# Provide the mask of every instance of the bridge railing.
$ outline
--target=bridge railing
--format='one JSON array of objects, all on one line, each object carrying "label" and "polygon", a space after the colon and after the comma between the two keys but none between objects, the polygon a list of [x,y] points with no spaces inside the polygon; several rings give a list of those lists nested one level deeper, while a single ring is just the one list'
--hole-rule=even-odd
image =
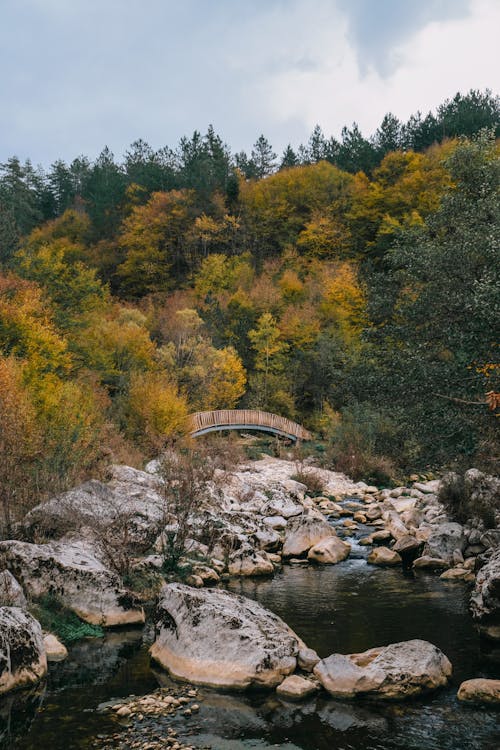
[{"label": "bridge railing", "polygon": [[289,419],[272,413],[258,410],[246,410],[220,410],[200,412],[190,415],[190,432],[194,433],[211,428],[237,426],[245,427],[249,429],[253,427],[267,428],[271,430],[281,432],[301,440],[311,440],[311,434],[300,425]]}]

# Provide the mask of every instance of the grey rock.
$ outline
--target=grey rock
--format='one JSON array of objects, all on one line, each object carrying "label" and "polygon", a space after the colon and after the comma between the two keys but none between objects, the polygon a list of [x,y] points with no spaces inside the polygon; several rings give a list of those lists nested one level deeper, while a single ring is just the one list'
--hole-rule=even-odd
[{"label": "grey rock", "polygon": [[284,678],[295,670],[299,651],[304,645],[288,626],[278,617],[254,601],[223,590],[209,589],[196,590],[181,584],[175,583],[163,586],[157,612],[157,637],[151,649],[152,658],[175,677],[195,683],[216,687],[242,689],[250,687],[276,687]]},{"label": "grey rock", "polygon": [[94,548],[84,541],[64,542],[54,542],[50,544],[38,545],[16,541],[0,542],[0,564],[10,570],[31,598],[36,599],[48,594],[54,596],[86,622],[106,627],[144,623],[144,611],[130,594],[122,588],[121,581],[117,574],[109,570],[99,558]]},{"label": "grey rock", "polygon": [[360,654],[334,654],[318,663],[313,672],[326,690],[337,698],[352,698],[358,695],[363,695],[386,699],[401,699],[415,696],[445,685],[452,672],[452,667],[446,656],[434,645],[426,641],[416,639],[371,649]]},{"label": "grey rock", "polygon": [[10,572],[9,570],[3,570],[0,574],[0,606],[17,607],[23,609],[27,609],[27,601],[22,588],[18,582]]},{"label": "grey rock", "polygon": [[25,687],[36,684],[44,677],[47,671],[47,662],[43,642],[41,626],[30,614],[18,607],[0,607],[0,695],[14,689]]}]

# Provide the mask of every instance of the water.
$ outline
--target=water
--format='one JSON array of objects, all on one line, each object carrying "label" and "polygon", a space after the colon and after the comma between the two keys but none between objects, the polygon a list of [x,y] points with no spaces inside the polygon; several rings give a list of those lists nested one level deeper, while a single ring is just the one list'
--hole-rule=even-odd
[{"label": "water", "polygon": [[[384,704],[365,701],[339,702],[322,695],[299,705],[279,700],[274,693],[226,694],[203,689],[200,713],[177,724],[184,738],[200,746],[209,744],[216,750],[276,749],[281,750],[500,750],[500,712],[484,708],[472,708],[457,703],[456,690],[462,680],[479,676],[500,677],[498,652],[483,650],[467,610],[470,588],[461,583],[444,582],[431,575],[404,577],[400,569],[384,569],[366,565],[364,547],[355,547],[356,557],[335,566],[316,567],[288,566],[270,580],[235,580],[229,589],[255,599],[282,617],[322,658],[335,651],[347,653],[418,637],[434,642],[446,653],[455,668],[451,686],[432,695],[405,703]],[[83,641],[71,648],[68,660],[51,666],[46,686],[30,693],[14,693],[0,701],[0,747],[18,750],[78,750],[90,749],[97,734],[104,735],[118,730],[111,715],[94,710],[101,702],[131,694],[142,695],[169,679],[151,670],[146,652],[152,637],[151,631],[129,630],[110,634],[104,639]],[[157,731],[161,736],[166,729],[159,720]]]}]

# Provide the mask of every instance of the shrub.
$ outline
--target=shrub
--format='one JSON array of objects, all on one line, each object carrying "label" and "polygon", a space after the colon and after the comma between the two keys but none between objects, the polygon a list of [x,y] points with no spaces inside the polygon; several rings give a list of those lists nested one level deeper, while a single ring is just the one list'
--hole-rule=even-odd
[{"label": "shrub", "polygon": [[100,626],[92,625],[81,620],[72,611],[68,609],[53,595],[45,595],[32,607],[34,615],[39,622],[44,630],[55,634],[63,643],[68,644],[85,637],[104,637],[104,631]]},{"label": "shrub", "polygon": [[449,511],[452,516],[462,523],[474,518],[479,518],[487,529],[496,527],[495,510],[500,510],[500,498],[493,493],[488,492],[488,488],[481,487],[481,478],[488,479],[484,475],[478,474],[479,481],[468,481],[466,476],[452,472],[442,478],[437,498]]}]

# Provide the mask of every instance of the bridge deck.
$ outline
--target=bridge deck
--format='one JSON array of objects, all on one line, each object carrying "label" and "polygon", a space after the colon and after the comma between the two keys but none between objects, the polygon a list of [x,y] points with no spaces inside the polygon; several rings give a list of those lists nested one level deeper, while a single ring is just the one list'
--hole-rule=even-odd
[{"label": "bridge deck", "polygon": [[210,432],[230,429],[253,430],[260,430],[283,436],[295,440],[312,440],[312,435],[300,425],[289,419],[267,412],[256,410],[217,410],[213,411],[198,412],[190,416],[190,432],[193,437]]}]

